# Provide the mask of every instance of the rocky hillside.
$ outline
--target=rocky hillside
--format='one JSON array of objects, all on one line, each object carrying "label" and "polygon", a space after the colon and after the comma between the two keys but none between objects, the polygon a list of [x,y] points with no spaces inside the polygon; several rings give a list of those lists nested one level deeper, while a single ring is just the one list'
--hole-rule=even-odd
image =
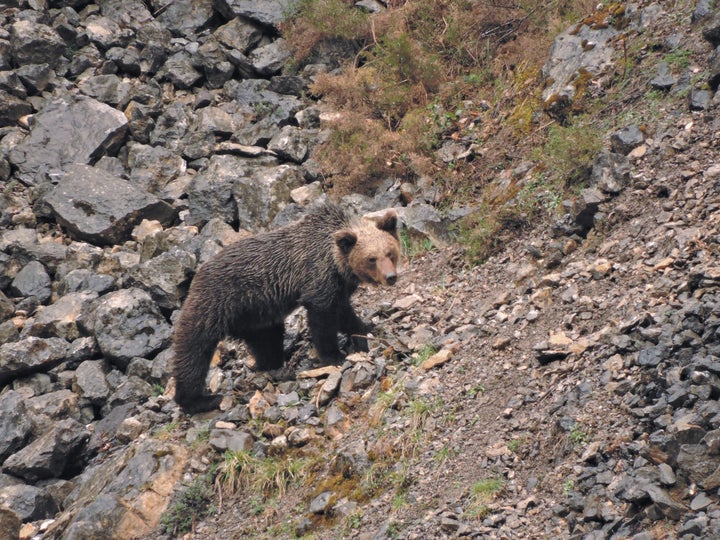
[{"label": "rocky hillside", "polygon": [[[243,344],[229,341],[220,345],[207,384],[225,396],[220,411],[187,417],[175,406],[169,370],[172,326],[197,267],[242,235],[288,223],[327,195],[328,181],[312,150],[329,136],[334,111],[307,90],[317,76],[339,69],[346,45],[319,47],[302,65],[295,62],[278,26],[299,6],[294,0],[130,2],[129,1],[4,2],[0,27],[0,537],[29,539],[234,538],[628,538],[720,538],[720,213],[720,155],[715,91],[720,81],[720,19],[709,2],[647,2],[602,6],[558,35],[545,63],[541,127],[568,119],[582,94],[601,98],[620,72],[628,93],[618,108],[606,107],[595,125],[611,127],[581,189],[559,204],[558,216],[508,237],[495,256],[475,267],[452,232],[478,201],[445,201],[440,212],[434,186],[387,179],[372,196],[349,194],[339,202],[358,215],[394,206],[400,213],[405,260],[399,282],[394,288],[363,288],[354,299],[360,313],[374,324],[370,353],[351,353],[342,366],[318,366],[301,311],[288,319],[287,366],[273,373],[257,373]],[[490,180],[498,191],[533,184],[540,165],[523,155]],[[438,146],[438,159],[451,164],[484,155],[475,142],[449,137]],[[363,0],[356,8],[377,12],[394,6]],[[642,69],[627,71],[629,54]]]}]

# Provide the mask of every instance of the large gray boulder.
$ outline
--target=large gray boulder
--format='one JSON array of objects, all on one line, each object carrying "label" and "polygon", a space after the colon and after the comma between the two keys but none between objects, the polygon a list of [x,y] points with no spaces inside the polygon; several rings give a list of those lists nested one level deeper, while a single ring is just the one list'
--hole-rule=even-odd
[{"label": "large gray boulder", "polygon": [[8,155],[10,162],[18,168],[17,178],[30,186],[44,181],[45,174],[60,171],[67,165],[73,163],[91,164],[105,154],[112,154],[124,140],[128,122],[125,116],[119,111],[99,101],[86,97],[60,99],[49,102],[41,111],[32,117],[30,134],[21,142],[11,149]]},{"label": "large gray boulder", "polygon": [[45,195],[45,201],[58,221],[67,231],[74,238],[97,244],[118,244],[128,239],[132,228],[144,219],[157,220],[164,224],[168,224],[174,216],[175,212],[171,206],[131,183],[101,169],[79,164],[67,166],[64,176],[55,188]]},{"label": "large gray boulder", "polygon": [[215,3],[217,9],[228,19],[232,19],[236,17],[240,17],[254,21],[267,26],[277,26],[296,11],[300,3],[300,0],[218,0]]}]

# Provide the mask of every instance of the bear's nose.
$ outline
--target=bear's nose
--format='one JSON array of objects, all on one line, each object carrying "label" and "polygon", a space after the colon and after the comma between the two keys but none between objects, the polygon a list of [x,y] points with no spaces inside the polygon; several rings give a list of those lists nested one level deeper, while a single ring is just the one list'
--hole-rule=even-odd
[{"label": "bear's nose", "polygon": [[386,284],[390,285],[394,285],[397,281],[397,277],[396,273],[389,273],[385,275]]}]

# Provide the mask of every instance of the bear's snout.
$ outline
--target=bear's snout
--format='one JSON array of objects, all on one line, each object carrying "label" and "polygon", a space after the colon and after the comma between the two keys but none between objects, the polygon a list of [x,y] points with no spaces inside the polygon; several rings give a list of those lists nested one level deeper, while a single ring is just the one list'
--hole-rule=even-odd
[{"label": "bear's snout", "polygon": [[385,274],[384,278],[387,285],[393,285],[396,283],[397,279],[397,274],[394,272],[390,272],[386,274]]}]

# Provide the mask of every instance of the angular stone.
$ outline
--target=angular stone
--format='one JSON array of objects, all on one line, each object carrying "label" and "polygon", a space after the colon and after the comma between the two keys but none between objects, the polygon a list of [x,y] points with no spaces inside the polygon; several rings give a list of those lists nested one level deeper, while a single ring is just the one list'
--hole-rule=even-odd
[{"label": "angular stone", "polygon": [[631,124],[612,134],[610,138],[611,147],[613,152],[623,155],[629,154],[632,150],[640,145],[644,142],[645,138],[644,134],[637,125]]},{"label": "angular stone", "polygon": [[233,184],[232,193],[237,205],[237,212],[240,228],[251,230],[268,227],[276,216],[285,206],[291,202],[290,192],[304,183],[302,171],[297,165],[284,164],[274,167],[262,167],[252,170],[250,175],[237,178]]},{"label": "angular stone", "polygon": [[[18,484],[0,488],[0,508],[6,508],[13,512],[20,520],[24,522],[43,519],[51,517],[58,511],[57,505],[49,494],[43,489],[38,487],[22,484]],[[18,538],[17,536],[13,537],[2,537],[5,538]]]},{"label": "angular stone", "polygon": [[15,62],[19,65],[48,63],[55,66],[67,48],[64,41],[53,28],[43,24],[29,20],[19,20],[10,25],[10,38]]},{"label": "angular stone", "polygon": [[16,342],[0,345],[0,386],[16,378],[38,372],[48,371],[66,359],[69,349],[68,341],[58,338],[51,338],[45,339],[34,337],[29,337]]},{"label": "angular stone", "polygon": [[653,89],[666,91],[672,88],[677,82],[677,80],[671,73],[669,65],[665,62],[659,62],[657,69],[659,74],[650,81],[650,85]]},{"label": "angular stone", "polygon": [[129,238],[132,228],[144,219],[155,219],[166,225],[173,218],[175,211],[171,206],[148,193],[139,189],[129,182],[97,168],[85,165],[78,164],[67,167],[64,176],[55,188],[45,196],[45,201],[49,206],[58,221],[67,231],[74,238],[100,244],[118,244]]},{"label": "angular stone", "polygon": [[29,102],[21,98],[11,94],[0,88],[0,127],[15,125],[20,118],[31,113],[32,111],[32,107]]},{"label": "angular stone", "polygon": [[217,451],[222,453],[226,451],[239,452],[248,452],[253,448],[254,439],[252,435],[246,432],[227,429],[214,429],[210,431],[209,444]]},{"label": "angular stone", "polygon": [[213,0],[184,0],[180,1],[174,1],[169,4],[165,4],[163,10],[157,16],[157,20],[166,28],[176,35],[191,37],[208,24],[214,14],[213,5]]},{"label": "angular stone", "polygon": [[23,449],[9,457],[3,465],[3,469],[11,474],[32,482],[47,478],[58,478],[64,475],[66,470],[77,471],[81,464],[78,459],[82,446],[88,441],[90,434],[83,425],[75,420],[69,418],[60,421],[53,425],[49,430]]},{"label": "angular stone", "polygon": [[266,26],[277,26],[296,11],[300,3],[300,0],[220,0],[215,2],[215,6],[228,20],[238,17],[251,20]]},{"label": "angular stone", "polygon": [[0,465],[4,462],[6,458],[22,448],[28,439],[33,428],[33,424],[31,419],[26,410],[25,401],[24,397],[16,391],[11,390],[0,396]]},{"label": "angular stone", "polygon": [[111,390],[105,375],[106,370],[104,361],[100,360],[88,360],[80,364],[75,371],[75,380],[73,384],[73,390],[82,397],[94,403],[102,403],[110,394]]},{"label": "angular stone", "polygon": [[184,250],[174,249],[131,268],[125,286],[136,286],[146,290],[161,309],[175,309],[179,308],[195,269],[196,263],[196,257]]},{"label": "angular stone", "polygon": [[39,261],[32,261],[23,267],[12,282],[10,289],[10,293],[23,297],[29,297],[33,296],[37,297],[39,301],[43,303],[50,299],[52,293],[51,284],[51,280],[44,266]]},{"label": "angular stone", "polygon": [[591,174],[591,183],[603,192],[611,194],[619,194],[629,182],[630,178],[630,165],[629,160],[626,156],[616,153],[603,152],[596,157],[593,166]]},{"label": "angular stone", "polygon": [[125,368],[132,358],[137,357],[151,358],[155,353],[169,345],[172,329],[160,312],[148,293],[140,289],[130,288],[111,293],[101,298],[94,312],[94,333],[103,355]]},{"label": "angular stone", "polygon": [[115,151],[123,141],[127,130],[128,121],[122,112],[91,98],[80,96],[72,99],[68,98],[50,101],[42,110],[33,116],[30,134],[10,151],[8,155],[10,162],[19,168],[18,177],[25,184],[33,185],[40,182],[45,172],[49,171],[54,173],[73,163],[87,164]]},{"label": "angular stone", "polygon": [[235,156],[223,155],[212,156],[207,167],[200,171],[194,178],[187,190],[190,215],[186,221],[191,225],[201,225],[214,218],[218,218],[227,223],[234,223],[237,219],[237,204],[233,198],[233,185],[238,176],[244,176],[251,167],[246,159]]},{"label": "angular stone", "polygon": [[61,297],[51,305],[45,307],[41,310],[27,330],[27,335],[41,337],[59,337],[71,342],[79,337],[81,332],[78,326],[78,319],[84,311],[98,296],[96,292],[79,292],[69,294]]}]

